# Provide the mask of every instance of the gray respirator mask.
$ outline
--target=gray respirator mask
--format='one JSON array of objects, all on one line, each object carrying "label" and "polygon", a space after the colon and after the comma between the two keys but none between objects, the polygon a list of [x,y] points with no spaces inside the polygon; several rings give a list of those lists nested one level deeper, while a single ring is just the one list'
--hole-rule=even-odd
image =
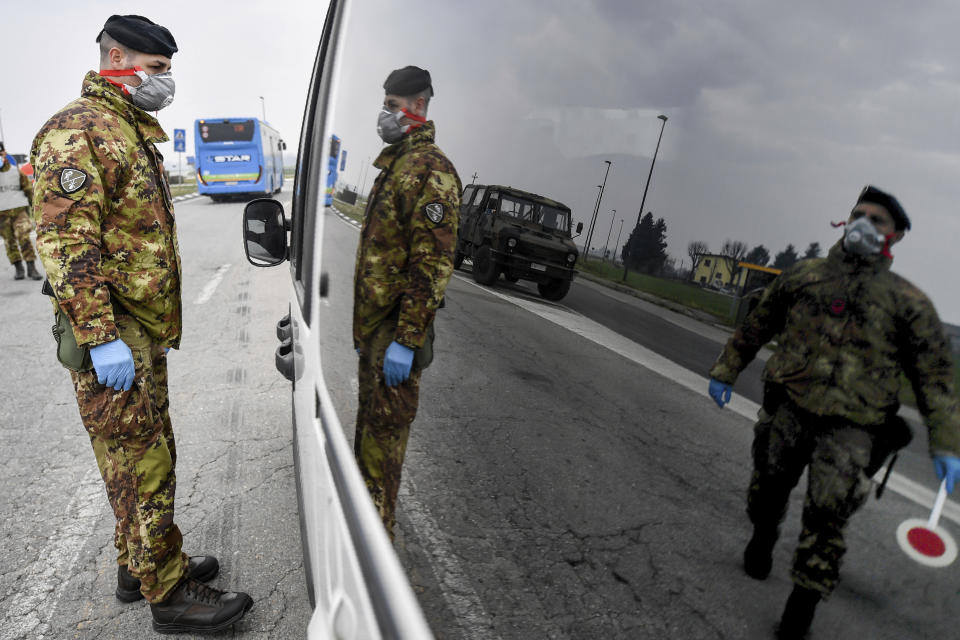
[{"label": "gray respirator mask", "polygon": [[863,256],[875,255],[881,253],[886,243],[886,237],[879,233],[871,222],[865,217],[860,217],[852,223],[848,223],[845,227],[843,239],[843,247],[846,252]]},{"label": "gray respirator mask", "polygon": [[378,115],[377,126],[377,131],[382,140],[388,144],[393,144],[401,140],[410,127],[409,125],[401,125],[400,122],[406,115],[403,110],[392,112],[386,109],[382,109]]},{"label": "gray respirator mask", "polygon": [[157,111],[170,105],[174,101],[175,87],[175,82],[170,71],[151,75],[138,68],[135,73],[142,81],[138,87],[128,86],[127,89],[131,95],[131,103],[145,111]]}]

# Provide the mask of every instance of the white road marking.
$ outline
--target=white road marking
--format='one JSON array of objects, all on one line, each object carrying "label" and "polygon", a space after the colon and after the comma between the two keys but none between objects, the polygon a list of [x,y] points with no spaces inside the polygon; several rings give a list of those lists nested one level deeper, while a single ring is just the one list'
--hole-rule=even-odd
[{"label": "white road marking", "polygon": [[224,264],[219,267],[217,271],[204,287],[200,294],[195,301],[194,304],[205,304],[212,296],[225,275],[226,271],[230,268],[231,264]]},{"label": "white road marking", "polygon": [[76,575],[75,567],[79,554],[89,541],[106,504],[101,477],[97,469],[93,468],[86,472],[64,513],[62,529],[53,533],[50,537],[51,543],[37,554],[35,561],[19,570],[19,576],[29,576],[29,581],[13,581],[14,589],[18,591],[9,602],[2,618],[5,622],[0,628],[0,640],[12,640],[30,637],[43,638],[52,633],[58,634],[48,625],[66,589],[73,584],[64,577]]},{"label": "white road marking", "polygon": [[[695,373],[586,317],[561,307],[503,294],[493,289],[479,285],[461,274],[454,274],[459,280],[479,288],[494,296],[500,298],[564,328],[616,353],[706,398],[709,379]],[[886,484],[888,489],[919,505],[929,508],[934,504],[935,492],[894,471]],[[754,423],[761,405],[735,393],[726,407]],[[948,500],[944,507],[942,516],[960,525],[960,505]],[[874,476],[882,478],[884,467]]]},{"label": "white road marking", "polygon": [[440,589],[442,596],[465,638],[472,640],[500,640],[494,629],[493,619],[483,605],[483,601],[471,585],[468,574],[447,542],[447,537],[437,524],[428,507],[417,499],[416,486],[411,474],[407,474],[400,491],[404,512],[422,543],[429,543],[429,566]]}]

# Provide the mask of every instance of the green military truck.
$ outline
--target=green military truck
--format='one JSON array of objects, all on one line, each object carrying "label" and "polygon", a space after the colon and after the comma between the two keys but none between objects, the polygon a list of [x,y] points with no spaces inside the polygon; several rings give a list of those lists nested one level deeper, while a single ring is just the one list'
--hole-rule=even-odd
[{"label": "green military truck", "polygon": [[[577,270],[573,269],[579,254],[571,236],[571,211],[566,205],[551,199],[511,187],[498,185],[468,185],[463,191],[459,230],[454,265],[458,269],[466,257],[473,259],[473,279],[480,284],[493,285],[502,273],[509,282],[516,282],[521,279],[535,282],[542,297],[554,301],[560,300],[567,294]],[[582,222],[575,227],[578,235],[582,230]]]}]

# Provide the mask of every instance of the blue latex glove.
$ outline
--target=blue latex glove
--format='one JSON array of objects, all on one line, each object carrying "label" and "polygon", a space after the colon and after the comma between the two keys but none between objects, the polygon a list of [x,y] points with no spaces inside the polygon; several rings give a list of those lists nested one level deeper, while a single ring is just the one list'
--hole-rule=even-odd
[{"label": "blue latex glove", "polygon": [[131,387],[135,376],[135,364],[130,349],[120,338],[116,340],[90,348],[90,354],[99,383],[118,390],[128,391]]},{"label": "blue latex glove", "polygon": [[708,392],[710,396],[720,408],[723,408],[725,404],[729,402],[732,394],[732,385],[727,384],[711,378],[709,385]]},{"label": "blue latex glove", "polygon": [[946,491],[951,494],[955,484],[960,478],[960,458],[952,456],[938,455],[933,458],[935,470],[938,479],[942,480],[946,477]]},{"label": "blue latex glove", "polygon": [[392,387],[396,386],[406,380],[409,376],[413,360],[414,351],[410,348],[393,341],[388,347],[385,353],[384,360],[384,375],[387,386]]}]

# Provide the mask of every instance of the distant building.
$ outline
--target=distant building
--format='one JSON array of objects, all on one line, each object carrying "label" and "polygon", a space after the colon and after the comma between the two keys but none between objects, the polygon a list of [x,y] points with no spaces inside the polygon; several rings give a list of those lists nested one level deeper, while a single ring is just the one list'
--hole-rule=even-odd
[{"label": "distant building", "polygon": [[743,294],[759,288],[763,288],[779,274],[782,270],[734,260],[720,254],[702,254],[691,272],[691,280],[699,285],[716,289],[725,289],[732,293]]}]

